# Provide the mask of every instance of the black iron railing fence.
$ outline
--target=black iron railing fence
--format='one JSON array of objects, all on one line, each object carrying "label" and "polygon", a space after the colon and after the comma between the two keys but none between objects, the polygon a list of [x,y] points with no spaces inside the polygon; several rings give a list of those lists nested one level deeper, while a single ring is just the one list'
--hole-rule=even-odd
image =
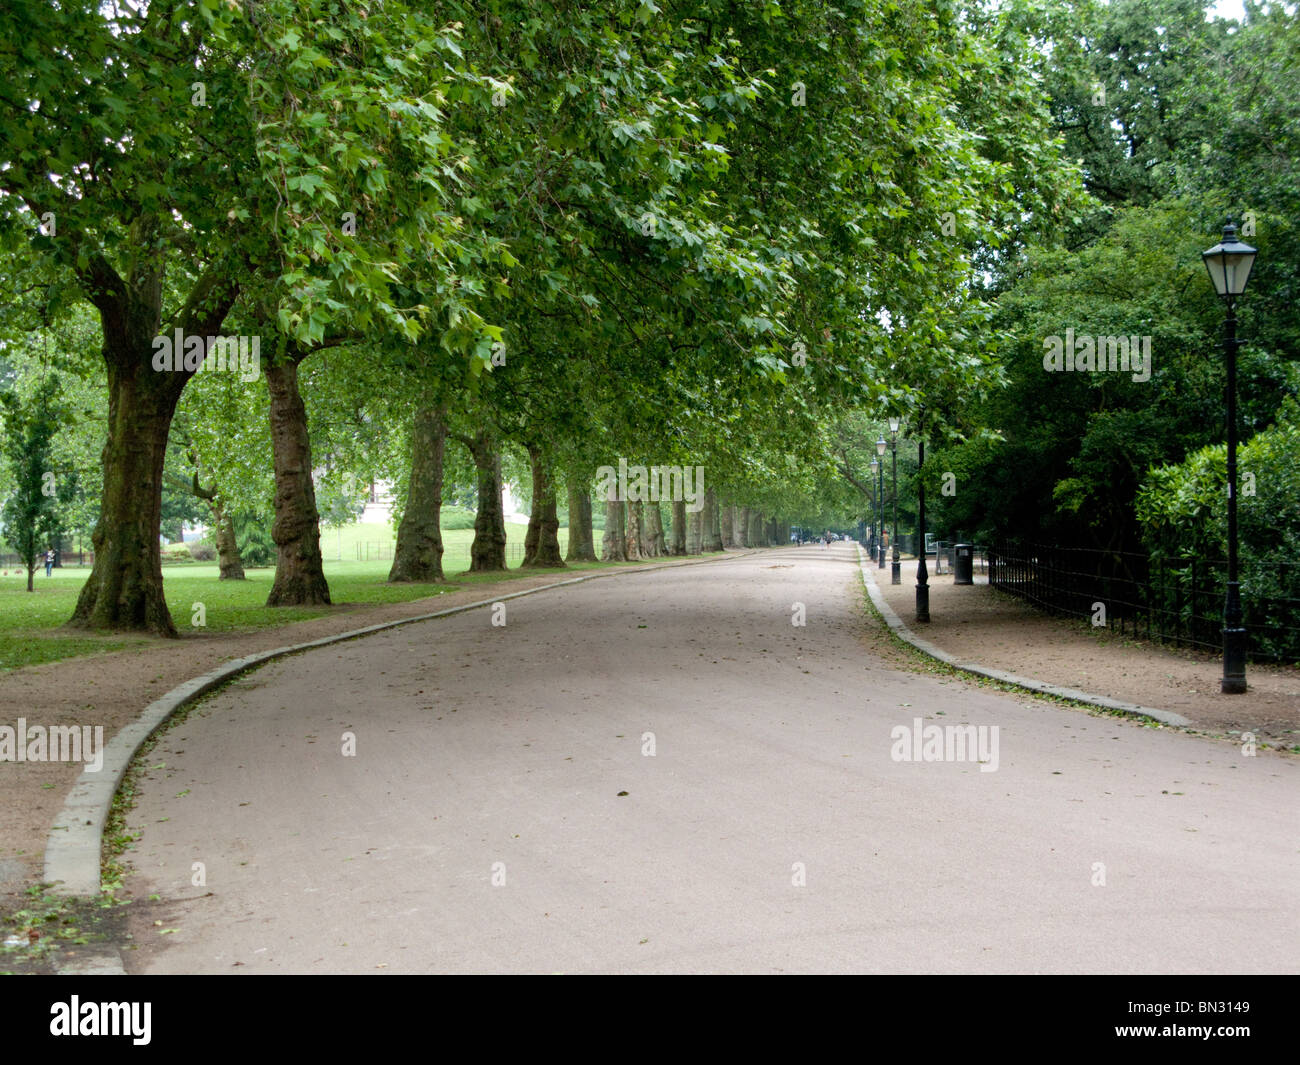
[{"label": "black iron railing fence", "polygon": [[[1214,651],[1222,650],[1222,612],[1227,570],[1226,561],[1192,556],[1163,559],[1140,553],[1002,541],[989,548],[989,584],[1016,595],[1048,612],[1087,619],[1116,631],[1165,643]],[[1243,564],[1239,575],[1251,657],[1257,660],[1300,662],[1300,563]]]},{"label": "black iron railing fence", "polygon": [[[931,574],[936,576],[950,574],[955,564],[955,548],[957,541],[938,540],[930,539],[927,558]],[[988,572],[988,547],[973,543],[972,567],[975,574],[982,574]],[[915,557],[916,536],[912,533],[899,533],[898,543],[901,556],[908,558]],[[871,540],[869,536],[862,542],[869,551],[871,547]],[[887,547],[887,557],[892,560],[892,548]]]}]

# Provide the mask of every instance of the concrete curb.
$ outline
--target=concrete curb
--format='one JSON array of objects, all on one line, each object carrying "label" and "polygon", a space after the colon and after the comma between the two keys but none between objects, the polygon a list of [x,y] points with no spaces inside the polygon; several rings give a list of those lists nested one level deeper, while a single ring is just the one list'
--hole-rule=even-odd
[{"label": "concrete curb", "polygon": [[1179,714],[1099,696],[1075,689],[1061,687],[961,660],[918,636],[907,627],[884,598],[865,560],[865,555],[858,544],[859,564],[872,604],[881,615],[890,629],[906,642],[922,652],[959,670],[1017,686],[1032,691],[1048,694],[1107,709],[1149,718],[1173,726],[1191,726],[1192,722]]},{"label": "concrete curb", "polygon": [[44,881],[53,883],[52,894],[96,898],[101,890],[100,865],[102,834],[113,798],[130,763],[142,743],[177,710],[238,675],[277,658],[416,623],[491,606],[495,603],[600,578],[736,559],[755,553],[751,550],[720,557],[690,560],[590,573],[530,589],[494,596],[490,599],[365,627],[303,643],[272,649],[230,661],[202,675],[188,680],[149,704],[137,720],[118,731],[105,746],[100,771],[83,770],[47,838],[44,865]]}]

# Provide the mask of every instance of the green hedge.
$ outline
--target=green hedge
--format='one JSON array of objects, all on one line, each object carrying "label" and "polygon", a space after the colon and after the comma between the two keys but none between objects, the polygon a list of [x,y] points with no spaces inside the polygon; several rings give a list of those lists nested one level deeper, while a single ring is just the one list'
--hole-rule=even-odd
[{"label": "green hedge", "polygon": [[[1291,661],[1300,660],[1300,405],[1288,398],[1279,411],[1276,423],[1238,447],[1238,543],[1243,602],[1254,653]],[[1226,445],[1216,445],[1193,452],[1181,464],[1151,469],[1137,497],[1137,513],[1152,562],[1177,571],[1191,557],[1215,562],[1227,558],[1227,496]],[[1212,578],[1216,592],[1222,596],[1225,570],[1216,566]]]}]

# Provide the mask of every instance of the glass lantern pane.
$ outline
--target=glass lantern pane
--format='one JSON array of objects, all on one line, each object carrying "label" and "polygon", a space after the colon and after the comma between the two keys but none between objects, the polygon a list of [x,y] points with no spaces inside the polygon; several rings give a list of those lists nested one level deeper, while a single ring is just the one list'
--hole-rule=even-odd
[{"label": "glass lantern pane", "polygon": [[1223,259],[1218,254],[1205,257],[1205,263],[1212,282],[1217,293],[1222,296],[1227,292]]},{"label": "glass lantern pane", "polygon": [[1226,255],[1226,267],[1225,278],[1228,294],[1239,295],[1243,292],[1252,269],[1254,255]]}]

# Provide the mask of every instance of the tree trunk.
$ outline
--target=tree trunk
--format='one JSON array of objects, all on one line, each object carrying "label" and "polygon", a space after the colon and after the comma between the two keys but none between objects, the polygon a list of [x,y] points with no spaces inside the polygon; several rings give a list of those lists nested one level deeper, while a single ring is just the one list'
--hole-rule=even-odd
[{"label": "tree trunk", "polygon": [[705,495],[705,504],[703,512],[703,528],[704,542],[701,550],[706,553],[718,552],[724,550],[719,521],[719,507],[716,492],[711,488],[707,488]]},{"label": "tree trunk", "polygon": [[753,547],[749,540],[750,522],[750,507],[743,506],[738,509],[738,516],[736,527],[737,546],[747,548]]},{"label": "tree trunk", "polygon": [[27,590],[29,593],[34,592],[34,575],[35,565],[27,565]]},{"label": "tree trunk", "polygon": [[142,630],[169,637],[177,636],[163,593],[160,547],[161,492],[166,445],[171,421],[187,374],[154,371],[150,362],[151,340],[142,340],[145,352],[133,365],[129,354],[109,353],[110,340],[106,334],[105,347],[109,388],[108,435],[102,454],[104,473],[99,520],[92,536],[94,563],[68,625],[72,627],[123,630]]},{"label": "tree trunk", "polygon": [[687,522],[685,501],[674,501],[671,505],[671,543],[668,552],[673,556],[684,556],[687,552],[686,548],[687,540],[686,526]]},{"label": "tree trunk", "polygon": [[502,480],[500,456],[486,432],[478,432],[469,443],[477,471],[477,505],[475,523],[475,537],[471,547],[471,572],[495,572],[506,570],[506,536],[502,496]]},{"label": "tree trunk", "polygon": [[569,515],[569,538],[566,562],[596,562],[592,521],[592,505],[590,493],[577,476],[570,474],[568,478],[567,491]]},{"label": "tree trunk", "polygon": [[275,516],[271,535],[277,546],[276,575],[266,606],[328,605],[331,601],[320,548],[319,519],[314,493],[311,453],[305,406],[298,387],[298,367],[303,355],[287,354],[264,363],[264,373],[270,396],[270,417],[275,484]]},{"label": "tree trunk", "polygon": [[662,557],[669,555],[662,518],[662,506],[657,502],[650,505],[649,514],[651,520],[650,525],[651,542],[653,551],[653,557]]},{"label": "tree trunk", "polygon": [[627,561],[627,557],[624,530],[624,502],[617,499],[609,499],[606,503],[606,519],[602,545],[602,560],[608,562],[616,562]]},{"label": "tree trunk", "polygon": [[750,514],[749,547],[758,548],[766,546],[765,535],[765,522],[762,514],[756,508],[752,508]]},{"label": "tree trunk", "polygon": [[[69,627],[143,630],[170,637],[177,636],[163,593],[159,539],[165,447],[176,405],[192,372],[184,369],[154,370],[155,340],[161,323],[165,260],[152,246],[135,259],[131,274],[123,279],[106,259],[94,253],[74,267],[80,288],[99,312],[109,392],[108,431],[103,454],[103,483],[99,518],[92,536],[95,562],[68,623]],[[202,274],[189,293],[176,325],[184,337],[217,335],[238,294],[238,284],[215,269]]]},{"label": "tree trunk", "polygon": [[642,501],[637,504],[637,518],[639,525],[638,551],[640,556],[643,560],[652,557],[654,548],[651,515],[657,504]]},{"label": "tree trunk", "polygon": [[656,558],[665,554],[665,541],[662,524],[662,514],[659,502],[646,502],[642,513],[641,546],[642,558]]},{"label": "tree trunk", "polygon": [[627,523],[625,539],[626,549],[626,556],[628,561],[640,561],[642,556],[640,548],[642,537],[644,506],[643,501],[637,500],[628,504],[627,509]]},{"label": "tree trunk", "polygon": [[564,568],[565,564],[559,548],[556,490],[552,474],[541,448],[528,446],[532,484],[532,501],[522,566],[530,568]]},{"label": "tree trunk", "polygon": [[219,563],[219,580],[243,580],[247,579],[244,571],[231,516],[221,502],[214,499],[212,505],[216,526],[216,545]]},{"label": "tree trunk", "polygon": [[440,411],[432,407],[422,407],[415,412],[411,444],[411,468],[406,503],[398,532],[393,562],[387,582],[438,582],[444,579],[441,560],[444,551],[440,527],[445,447],[447,428]]},{"label": "tree trunk", "polygon": [[702,510],[688,513],[686,525],[685,555],[697,555],[701,554],[703,515]]}]

